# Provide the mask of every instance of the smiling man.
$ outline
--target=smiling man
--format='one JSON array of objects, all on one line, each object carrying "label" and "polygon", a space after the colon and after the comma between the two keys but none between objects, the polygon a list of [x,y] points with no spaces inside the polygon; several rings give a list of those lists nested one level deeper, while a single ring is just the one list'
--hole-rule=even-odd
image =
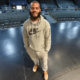
[{"label": "smiling man", "polygon": [[23,33],[23,37],[24,43],[26,50],[28,53],[30,57],[34,63],[33,70],[33,72],[36,72],[38,68],[40,62],[41,64],[41,66],[44,73],[44,80],[48,80],[48,53],[51,47],[51,31],[49,22],[43,18],[43,16],[41,14],[41,10],[40,5],[38,1],[33,1],[32,3],[31,1],[30,8],[30,15],[29,19],[24,22]]}]

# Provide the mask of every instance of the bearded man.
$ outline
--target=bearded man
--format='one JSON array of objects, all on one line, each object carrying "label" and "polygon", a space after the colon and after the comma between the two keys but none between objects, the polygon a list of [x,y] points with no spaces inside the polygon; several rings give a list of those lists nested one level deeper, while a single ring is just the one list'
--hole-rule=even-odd
[{"label": "bearded man", "polygon": [[48,80],[48,53],[51,47],[51,31],[49,22],[45,19],[44,18],[41,14],[41,10],[40,3],[37,1],[33,1],[32,3],[31,1],[30,8],[29,13],[30,11],[30,17],[24,22],[23,33],[23,37],[25,48],[28,54],[34,63],[33,70],[33,72],[36,72],[38,68],[40,62],[41,64],[41,65],[44,75],[44,80]]}]

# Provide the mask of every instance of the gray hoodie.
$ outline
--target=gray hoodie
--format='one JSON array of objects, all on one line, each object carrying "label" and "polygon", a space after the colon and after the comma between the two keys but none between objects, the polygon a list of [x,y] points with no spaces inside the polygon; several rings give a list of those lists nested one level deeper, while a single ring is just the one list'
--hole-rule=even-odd
[{"label": "gray hoodie", "polygon": [[47,20],[42,17],[44,16],[40,16],[40,17],[39,21],[35,24],[32,22],[30,18],[24,22],[23,32],[23,36],[24,44],[26,49],[31,48],[36,51],[42,51],[43,50],[48,52],[50,50],[51,44],[51,32],[50,25]]}]

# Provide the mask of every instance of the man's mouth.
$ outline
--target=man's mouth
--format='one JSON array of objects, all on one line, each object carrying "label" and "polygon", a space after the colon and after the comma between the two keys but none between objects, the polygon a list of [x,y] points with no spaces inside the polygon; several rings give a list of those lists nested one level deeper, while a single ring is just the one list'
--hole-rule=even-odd
[{"label": "man's mouth", "polygon": [[32,14],[37,14],[37,12],[33,12]]},{"label": "man's mouth", "polygon": [[34,12],[30,12],[30,15],[32,19],[36,19],[36,18],[40,17],[40,13]]},{"label": "man's mouth", "polygon": [[36,13],[32,13],[32,15],[39,15]]}]

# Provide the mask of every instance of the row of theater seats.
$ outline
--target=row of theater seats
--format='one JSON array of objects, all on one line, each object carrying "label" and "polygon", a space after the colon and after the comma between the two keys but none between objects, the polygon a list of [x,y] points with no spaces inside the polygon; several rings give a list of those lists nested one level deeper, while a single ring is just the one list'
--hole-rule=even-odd
[{"label": "row of theater seats", "polygon": [[59,11],[54,13],[49,13],[52,17],[53,15],[53,19],[54,18],[57,20],[62,20],[60,21],[65,20],[80,20],[80,11],[67,11],[61,12],[63,11]]},{"label": "row of theater seats", "polygon": [[80,18],[70,18],[66,17],[68,18],[57,18],[56,21],[80,21]]},{"label": "row of theater seats", "polygon": [[54,4],[56,3],[41,3],[41,7],[44,8],[52,8],[50,9],[54,8],[56,8],[58,7]]},{"label": "row of theater seats", "polygon": [[57,8],[64,9],[72,9],[79,8],[78,5],[75,4],[71,1],[73,0],[56,0],[57,4],[54,3],[54,0],[51,4],[50,2],[42,3],[41,4],[42,9],[46,8],[47,9]]},{"label": "row of theater seats", "polygon": [[0,28],[5,27],[9,27],[9,24],[11,27],[14,26],[20,25],[28,18],[29,14],[28,10],[20,10],[22,11],[18,10],[5,10],[7,11],[2,11],[4,12],[0,13]]},{"label": "row of theater seats", "polygon": [[27,19],[28,15],[28,11],[27,10],[19,11],[16,10],[12,11],[14,10],[7,11],[9,10],[6,11],[1,13],[0,16],[0,21],[8,20],[13,21],[15,20],[16,21],[24,20]]},{"label": "row of theater seats", "polygon": [[62,8],[78,8],[78,6],[74,4],[71,0],[56,0],[59,7]]}]

